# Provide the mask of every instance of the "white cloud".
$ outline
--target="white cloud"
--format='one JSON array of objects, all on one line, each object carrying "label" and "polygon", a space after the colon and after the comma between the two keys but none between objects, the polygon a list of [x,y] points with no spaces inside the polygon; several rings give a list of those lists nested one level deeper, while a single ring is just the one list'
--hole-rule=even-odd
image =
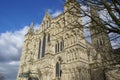
[{"label": "white cloud", "polygon": [[52,17],[56,17],[62,13],[62,11],[60,10],[53,11],[52,9],[48,9],[48,11],[51,15]]},{"label": "white cloud", "polygon": [[20,62],[18,61],[12,61],[7,64],[15,66],[13,65],[19,65]]},{"label": "white cloud", "polygon": [[[24,28],[13,32],[6,31],[8,32],[2,33],[0,35],[0,72],[4,74],[5,75],[5,79],[8,80],[15,80],[16,78],[17,73],[19,64],[20,57],[21,53],[24,40],[24,36],[27,32],[29,28],[29,26],[25,26]],[[34,27],[35,31],[37,28],[38,30],[39,24],[36,24]]]},{"label": "white cloud", "polygon": [[6,61],[9,60],[7,61],[14,60],[19,60],[19,58],[20,54],[24,39],[24,35],[25,35],[29,27],[27,26],[26,25],[23,29],[13,32],[9,32],[1,33],[0,36],[0,59],[1,57],[0,61],[2,58],[3,62],[5,59]]},{"label": "white cloud", "polygon": [[52,17],[56,17],[62,13],[62,11],[59,10],[55,11],[52,15]]},{"label": "white cloud", "polygon": [[41,24],[36,24],[35,23],[34,28],[35,31],[39,29],[40,25]]},{"label": "white cloud", "polygon": [[24,40],[24,36],[26,33],[29,27],[27,26],[26,25],[23,29],[12,32],[8,32],[2,33],[0,35],[0,72],[4,74],[6,80],[15,80],[17,74],[19,62],[20,57],[22,49],[23,42]]}]

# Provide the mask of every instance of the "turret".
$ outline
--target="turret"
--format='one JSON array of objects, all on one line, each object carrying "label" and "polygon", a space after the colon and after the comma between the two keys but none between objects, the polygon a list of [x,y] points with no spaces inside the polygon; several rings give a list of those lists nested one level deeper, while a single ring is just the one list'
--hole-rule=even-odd
[{"label": "turret", "polygon": [[30,25],[30,27],[27,33],[28,34],[33,34],[34,32],[34,25],[33,21]]},{"label": "turret", "polygon": [[[34,33],[34,29],[33,26],[34,28],[34,23],[32,22],[29,29],[28,30],[27,34],[25,35],[25,39],[24,44],[22,49],[22,53],[21,60],[18,73],[17,80],[20,80],[24,75],[22,74],[26,74],[26,73],[28,70],[28,68],[30,60],[32,60],[31,57],[31,48],[32,50],[31,46],[32,47],[31,43],[33,42],[31,41]],[[25,68],[27,69],[24,69]]]}]

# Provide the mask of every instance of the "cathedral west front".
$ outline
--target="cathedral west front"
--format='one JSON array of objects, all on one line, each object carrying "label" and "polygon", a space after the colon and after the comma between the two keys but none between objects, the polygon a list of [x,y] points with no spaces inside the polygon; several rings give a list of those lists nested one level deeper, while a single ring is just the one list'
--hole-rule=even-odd
[{"label": "cathedral west front", "polygon": [[[96,67],[94,59],[95,59],[94,56],[96,56],[97,52],[96,47],[99,46],[103,46],[104,50],[105,49],[103,45],[102,45],[105,41],[109,42],[109,41],[108,35],[104,33],[100,34],[95,39],[93,35],[92,38],[92,43],[87,42],[84,35],[82,23],[82,19],[80,16],[80,4],[76,1],[78,0],[66,0],[65,4],[64,5],[64,12],[62,13],[58,16],[54,18],[52,18],[48,12],[47,10],[46,13],[42,22],[38,30],[35,31],[33,27],[34,25],[35,24],[31,23],[30,27],[26,35],[25,34],[25,39],[23,47],[21,59],[18,73],[17,80],[105,80],[103,79],[92,79],[91,75],[92,73],[91,68],[95,67],[94,72],[97,70],[101,74],[98,76],[104,76],[102,69],[97,69]],[[102,57],[99,55],[97,55],[98,59],[97,61],[100,62]],[[108,43],[108,48],[107,46],[108,52],[111,48],[111,47],[110,43]],[[94,30],[91,30],[91,34],[95,32]],[[108,53],[106,52],[105,52],[106,54]],[[93,66],[90,65],[94,64],[93,65]]]}]

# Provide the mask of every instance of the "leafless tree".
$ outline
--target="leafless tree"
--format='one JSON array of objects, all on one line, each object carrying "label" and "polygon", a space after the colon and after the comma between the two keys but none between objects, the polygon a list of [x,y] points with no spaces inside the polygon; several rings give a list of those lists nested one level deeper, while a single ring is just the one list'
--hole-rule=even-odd
[{"label": "leafless tree", "polygon": [[[93,21],[99,26],[101,26],[101,27],[106,29],[109,33],[111,32],[115,33],[120,34],[120,1],[118,0],[79,0],[80,4],[85,7],[86,7],[86,10],[82,8],[81,9],[81,10],[85,17],[86,16],[88,17]],[[92,16],[90,13],[91,13],[91,8],[95,10],[96,10],[97,14],[97,15]]]}]

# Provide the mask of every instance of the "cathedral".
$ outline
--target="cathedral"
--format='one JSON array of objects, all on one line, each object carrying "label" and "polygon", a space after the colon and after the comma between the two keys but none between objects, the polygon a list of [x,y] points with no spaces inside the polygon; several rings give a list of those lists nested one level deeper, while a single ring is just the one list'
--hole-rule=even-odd
[{"label": "cathedral", "polygon": [[[103,68],[102,65],[106,65],[107,61],[105,59],[109,60],[110,58],[109,54],[111,54],[110,52],[112,48],[111,45],[107,32],[98,26],[97,28],[94,28],[96,26],[94,22],[92,22],[90,26],[94,27],[90,29],[92,43],[90,43],[86,40],[84,35],[82,23],[82,19],[80,16],[80,6],[79,2],[76,1],[78,0],[66,0],[65,4],[64,5],[64,12],[62,13],[58,16],[54,18],[53,19],[47,10],[46,13],[40,26],[38,30],[35,31],[33,26],[35,25],[32,22],[29,29],[25,37],[20,63],[17,79],[15,80],[106,80],[104,76],[106,76]],[[103,59],[106,63],[102,64]],[[90,15],[95,15],[95,13],[94,13]],[[103,58],[102,54],[103,55],[105,56]],[[97,76],[94,75],[98,74],[97,75]]]}]

